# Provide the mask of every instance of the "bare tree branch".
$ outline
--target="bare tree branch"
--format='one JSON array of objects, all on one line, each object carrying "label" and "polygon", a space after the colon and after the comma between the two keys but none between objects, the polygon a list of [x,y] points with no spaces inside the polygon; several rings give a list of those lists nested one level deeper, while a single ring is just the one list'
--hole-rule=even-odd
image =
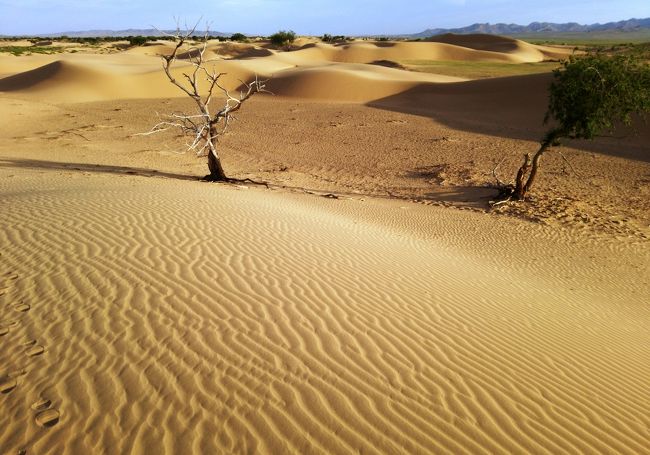
[{"label": "bare tree branch", "polygon": [[[254,80],[249,82],[241,81],[239,96],[233,96],[221,82],[226,73],[218,72],[213,68],[209,69],[207,64],[216,60],[207,58],[209,35],[208,26],[200,46],[192,46],[189,42],[197,29],[198,21],[192,28],[182,32],[177,20],[177,29],[173,35],[160,31],[164,35],[174,37],[175,45],[170,54],[162,56],[162,67],[168,80],[195,102],[198,114],[168,114],[148,132],[137,134],[145,136],[177,128],[181,133],[191,138],[187,144],[188,149],[200,156],[208,154],[209,180],[228,180],[223,171],[217,151],[217,144],[219,136],[223,135],[234,118],[233,114],[252,96],[257,93],[266,92],[266,80],[260,80],[256,75]],[[180,58],[186,59],[192,68],[182,73],[182,78],[176,79],[171,70]],[[210,106],[218,89],[225,98],[224,105],[212,115]]]},{"label": "bare tree branch", "polygon": [[493,177],[494,177],[496,181],[498,186],[505,186],[504,184],[499,178],[497,174],[497,170],[503,162],[505,159],[506,157],[505,154],[502,158],[496,165],[493,169],[492,171]]}]

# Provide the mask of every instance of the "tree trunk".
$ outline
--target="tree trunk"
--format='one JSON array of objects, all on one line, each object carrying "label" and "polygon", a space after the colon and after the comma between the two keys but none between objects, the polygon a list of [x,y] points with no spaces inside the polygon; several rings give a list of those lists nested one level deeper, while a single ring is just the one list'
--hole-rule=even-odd
[{"label": "tree trunk", "polygon": [[203,179],[209,181],[226,181],[227,179],[217,152],[216,143],[216,139],[218,135],[215,124],[210,124],[210,136],[206,139],[209,141],[208,166],[210,173]]},{"label": "tree trunk", "polygon": [[524,179],[527,173],[530,166],[530,155],[525,153],[524,157],[524,161],[517,174],[514,193],[516,198],[519,200],[523,200],[525,193],[525,188]]},{"label": "tree trunk", "polygon": [[210,173],[205,178],[205,180],[212,181],[223,181],[227,180],[227,178],[221,164],[220,159],[216,154],[215,150],[210,150],[208,154],[208,166]]},{"label": "tree trunk", "polygon": [[[541,156],[544,154],[547,149],[553,145],[559,136],[557,132],[552,132],[547,135],[542,143],[540,149],[535,154],[531,162],[529,154],[525,154],[525,159],[517,174],[514,195],[517,200],[524,200],[528,191],[532,188],[539,168]],[[524,179],[530,167],[530,174],[529,174],[525,184],[524,183]]]},{"label": "tree trunk", "polygon": [[539,167],[540,160],[543,153],[550,147],[550,143],[544,142],[538,151],[533,157],[531,170],[528,178],[523,190],[523,196],[525,197],[526,193],[529,191],[533,184],[537,174]]}]

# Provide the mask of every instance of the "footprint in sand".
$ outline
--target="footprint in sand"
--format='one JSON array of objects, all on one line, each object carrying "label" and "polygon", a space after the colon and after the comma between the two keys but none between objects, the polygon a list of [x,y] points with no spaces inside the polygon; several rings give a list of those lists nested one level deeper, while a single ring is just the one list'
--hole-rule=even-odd
[{"label": "footprint in sand", "polygon": [[35,421],[39,426],[46,427],[51,427],[55,425],[59,422],[60,416],[59,411],[51,407],[52,403],[51,400],[41,399],[31,405],[32,410],[36,411],[35,417]]},{"label": "footprint in sand", "polygon": [[10,273],[5,274],[1,281],[2,281],[2,284],[0,284],[0,296],[4,295],[10,288],[11,286],[11,281],[15,281],[18,277],[19,276],[14,274]]},{"label": "footprint in sand", "polygon": [[4,336],[8,334],[12,327],[16,326],[18,323],[18,321],[0,321],[0,337]]},{"label": "footprint in sand", "polygon": [[49,409],[36,413],[35,420],[37,424],[43,427],[51,427],[55,425],[59,422],[60,417],[60,413],[55,409]]},{"label": "footprint in sand", "polygon": [[42,411],[50,408],[51,404],[52,404],[51,400],[45,399],[40,399],[31,405],[31,409],[35,411]]},{"label": "footprint in sand", "polygon": [[35,340],[23,344],[26,346],[25,354],[26,352],[27,356],[32,357],[40,355],[45,351],[45,349],[42,345],[36,344]]},{"label": "footprint in sand", "polygon": [[14,310],[18,312],[26,312],[30,310],[31,308],[32,307],[28,304],[21,303],[19,304],[15,304],[14,306]]},{"label": "footprint in sand", "polygon": [[15,378],[7,377],[4,377],[0,378],[0,393],[5,394],[6,394],[10,392],[17,386],[17,382]]},{"label": "footprint in sand", "polygon": [[23,370],[17,370],[10,373],[5,376],[8,378],[14,378],[14,379],[27,374],[27,370],[21,369]]}]

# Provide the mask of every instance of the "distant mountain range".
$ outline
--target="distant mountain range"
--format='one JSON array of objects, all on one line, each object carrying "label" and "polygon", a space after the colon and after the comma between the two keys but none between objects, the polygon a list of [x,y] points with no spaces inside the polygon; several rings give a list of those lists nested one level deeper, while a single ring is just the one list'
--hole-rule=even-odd
[{"label": "distant mountain range", "polygon": [[616,22],[612,22],[601,24],[582,25],[574,22],[568,23],[563,23],[533,22],[526,26],[522,25],[498,23],[499,24],[481,23],[477,23],[466,27],[450,29],[435,28],[426,30],[416,34],[408,35],[409,37],[422,38],[448,33],[463,34],[471,34],[480,33],[485,34],[508,35],[580,32],[596,32],[611,31],[628,32],[637,31],[641,29],[650,29],[650,18],[643,19],[632,19]]}]

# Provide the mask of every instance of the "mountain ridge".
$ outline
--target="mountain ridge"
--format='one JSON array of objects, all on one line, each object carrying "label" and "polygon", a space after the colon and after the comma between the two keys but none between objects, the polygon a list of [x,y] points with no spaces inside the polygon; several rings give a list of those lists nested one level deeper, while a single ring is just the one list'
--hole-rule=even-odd
[{"label": "mountain ridge", "polygon": [[406,36],[417,38],[424,38],[437,35],[449,33],[462,34],[473,34],[477,33],[503,35],[512,35],[532,33],[582,32],[590,32],[615,31],[626,32],[637,31],[640,29],[650,29],[650,18],[645,18],[639,19],[634,18],[626,20],[601,24],[599,23],[585,25],[574,22],[561,23],[543,22],[533,22],[527,25],[512,24],[499,23],[495,24],[487,23],[476,23],[465,27],[457,28],[434,28],[425,30],[419,33],[412,34]]}]

